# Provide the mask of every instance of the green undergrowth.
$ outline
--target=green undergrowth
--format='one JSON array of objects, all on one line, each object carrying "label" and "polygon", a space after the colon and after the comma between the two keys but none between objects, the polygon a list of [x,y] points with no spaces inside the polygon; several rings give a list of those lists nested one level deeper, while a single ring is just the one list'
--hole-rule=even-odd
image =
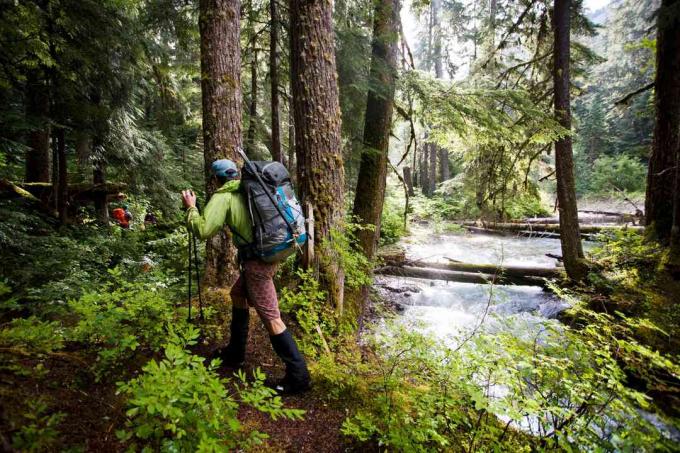
[{"label": "green undergrowth", "polygon": [[[585,301],[589,308],[603,316],[608,316],[610,325],[617,327],[617,338],[624,340],[633,340],[666,357],[675,364],[680,364],[680,309],[680,282],[665,270],[668,250],[634,232],[626,230],[601,238],[601,246],[590,253],[594,262],[587,284],[574,290],[578,297]],[[654,396],[665,409],[676,416],[680,416],[680,395],[678,391],[680,376],[656,365],[649,357],[639,354],[622,358],[630,380],[637,387]]]},{"label": "green undergrowth", "polygon": [[486,219],[501,220],[523,219],[529,217],[539,217],[546,216],[548,212],[538,196],[527,194],[522,194],[507,199],[502,206],[488,207],[478,207],[471,194],[449,195],[443,189],[436,191],[431,198],[419,194],[411,199],[413,216],[418,219],[422,219],[437,222],[451,220],[458,220],[482,218]]},{"label": "green undergrowth", "polygon": [[[658,365],[677,372],[673,364],[637,343],[613,341],[614,334],[603,318],[594,318],[586,329],[577,329],[550,322],[524,339],[507,334],[478,334],[457,340],[465,345],[455,348],[408,328],[381,325],[376,333],[365,336],[362,348],[348,341],[330,354],[322,354],[312,366],[314,376],[329,400],[344,407],[349,413],[342,426],[342,433],[356,441],[396,451],[675,451],[673,442],[638,413],[638,407],[655,412],[653,402],[645,394],[628,386],[625,371],[619,362],[619,347],[630,353],[654,356]],[[678,421],[667,420],[671,427]]]},{"label": "green undergrowth", "polygon": [[235,415],[244,404],[274,418],[301,418],[303,412],[282,407],[282,401],[263,385],[263,373],[226,379],[217,375],[218,362],[203,364],[203,358],[190,352],[224,335],[225,297],[206,297],[203,321],[197,322],[198,306],[193,299],[194,320],[189,322],[186,295],[187,236],[180,225],[142,231],[124,231],[119,228],[102,228],[92,225],[59,227],[46,216],[0,201],[0,213],[10,215],[13,225],[0,224],[2,251],[2,275],[0,279],[0,398],[3,402],[0,417],[0,440],[20,451],[81,450],[94,439],[109,438],[103,449],[139,451],[230,451],[252,447],[267,437],[249,425],[243,425]]},{"label": "green undergrowth", "polygon": [[229,451],[252,448],[267,438],[266,434],[250,429],[246,429],[236,416],[241,405],[251,406],[273,418],[301,419],[305,411],[284,408],[281,400],[272,389],[264,386],[264,375],[258,369],[254,375],[254,380],[249,382],[243,373],[239,373],[233,387],[228,379],[218,377],[219,360],[214,360],[206,366],[203,358],[190,353],[187,348],[195,344],[200,333],[197,329],[189,327],[183,332],[172,332],[164,351],[164,357],[159,360],[153,360],[145,365],[140,376],[129,381],[118,383],[118,391],[128,397],[125,426],[116,432],[119,439],[127,443],[132,450],[142,447],[151,451]]}]

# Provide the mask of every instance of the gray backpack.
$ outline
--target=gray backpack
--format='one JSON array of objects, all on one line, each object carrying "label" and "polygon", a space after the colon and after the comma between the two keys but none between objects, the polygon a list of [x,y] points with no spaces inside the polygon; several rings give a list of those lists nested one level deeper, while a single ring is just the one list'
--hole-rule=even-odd
[{"label": "gray backpack", "polygon": [[288,171],[280,162],[272,161],[250,161],[244,156],[246,162],[242,170],[241,183],[241,190],[245,193],[250,216],[252,221],[254,242],[249,248],[248,253],[268,263],[280,262],[302,246],[307,240],[305,221],[301,206],[294,192]]}]

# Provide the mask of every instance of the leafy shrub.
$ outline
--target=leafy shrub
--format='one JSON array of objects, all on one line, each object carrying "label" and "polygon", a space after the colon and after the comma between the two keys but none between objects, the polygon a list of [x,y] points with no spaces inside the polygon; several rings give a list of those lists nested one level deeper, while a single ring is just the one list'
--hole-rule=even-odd
[{"label": "leafy shrub", "polygon": [[255,372],[255,381],[247,384],[245,375],[239,373],[235,396],[228,391],[229,381],[218,376],[216,372],[218,360],[205,367],[203,358],[190,354],[185,348],[194,344],[199,332],[194,327],[188,327],[184,332],[172,333],[165,347],[165,358],[160,361],[151,361],[143,369],[142,375],[125,383],[119,383],[119,392],[129,397],[126,427],[116,432],[119,439],[130,442],[133,448],[141,446],[162,451],[231,451],[261,442],[267,435],[254,431],[247,432],[237,418],[239,401],[275,418],[301,419],[304,411],[283,408],[281,399],[270,389],[263,385],[264,376],[259,370]]},{"label": "leafy shrub", "polygon": [[389,245],[397,242],[406,232],[404,224],[403,212],[400,212],[399,208],[391,198],[386,198],[381,218],[380,239],[380,245]]},{"label": "leafy shrub", "polygon": [[[594,317],[588,328],[577,330],[548,322],[534,333],[523,338],[501,333],[477,335],[458,339],[459,346],[455,349],[403,328],[372,337],[371,343],[375,352],[369,370],[359,378],[366,383],[366,389],[354,397],[362,403],[343,424],[342,432],[361,441],[371,440],[396,451],[429,451],[459,449],[465,451],[488,450],[493,451],[528,450],[537,446],[546,450],[631,451],[652,451],[670,449],[670,441],[638,413],[638,407],[651,409],[646,395],[626,386],[626,375],[618,363],[619,349],[624,348],[640,354],[655,354],[638,344],[621,345],[619,338],[613,341],[612,332],[605,319]],[[674,366],[667,361],[658,358],[657,366]]]},{"label": "leafy shrub", "polygon": [[363,226],[353,223],[346,223],[343,230],[334,230],[331,234],[331,240],[325,245],[331,248],[345,273],[345,286],[351,289],[356,289],[372,283],[371,273],[373,265],[356,246],[356,239],[355,232],[359,230]]},{"label": "leafy shrub", "polygon": [[42,398],[37,398],[36,400],[28,402],[28,410],[22,416],[21,425],[12,436],[11,442],[12,446],[16,451],[31,452],[47,451],[52,448],[58,439],[59,434],[58,427],[60,423],[66,415],[60,412],[50,413],[47,405]]},{"label": "leafy shrub", "polygon": [[510,219],[523,219],[529,217],[542,217],[548,215],[548,212],[542,203],[540,198],[529,194],[525,194],[506,200],[505,206],[505,215]]},{"label": "leafy shrub", "polygon": [[336,329],[336,318],[328,303],[326,303],[327,295],[326,291],[322,290],[318,281],[311,270],[297,270],[296,275],[299,280],[297,287],[293,291],[289,288],[283,288],[280,303],[281,312],[294,314],[303,334],[300,345],[301,349],[308,355],[315,356],[324,346],[328,334]]},{"label": "leafy shrub", "polygon": [[181,327],[186,321],[186,312],[184,308],[179,308],[162,294],[162,286],[145,282],[131,282],[123,278],[119,269],[110,270],[113,281],[97,291],[89,292],[77,299],[69,301],[69,306],[78,319],[70,334],[72,340],[83,342],[98,351],[98,357],[93,366],[96,375],[99,379],[105,374],[130,359],[133,353],[140,348],[157,352],[167,340],[169,326],[174,325]]},{"label": "leafy shrub", "polygon": [[617,156],[602,156],[595,160],[592,166],[592,172],[589,177],[589,191],[597,193],[607,193],[619,189],[628,192],[635,192],[644,191],[645,187],[647,169],[641,162],[627,155],[619,155]]},{"label": "leafy shrub", "polygon": [[19,318],[11,321],[0,330],[0,356],[1,360],[0,370],[5,369],[18,374],[27,375],[46,372],[41,362],[32,368],[26,362],[26,358],[42,359],[63,348],[64,344],[64,330],[58,322],[44,322],[33,316],[26,319]]}]

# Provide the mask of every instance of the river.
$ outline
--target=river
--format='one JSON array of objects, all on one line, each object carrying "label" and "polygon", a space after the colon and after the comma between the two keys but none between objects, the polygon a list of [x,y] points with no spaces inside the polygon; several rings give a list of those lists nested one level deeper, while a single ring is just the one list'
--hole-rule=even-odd
[{"label": "river", "polygon": [[[376,279],[376,286],[383,295],[395,301],[400,311],[396,325],[404,325],[440,339],[449,347],[454,348],[469,332],[474,331],[492,334],[501,332],[525,339],[537,337],[548,325],[559,330],[561,326],[556,316],[569,307],[569,303],[541,287],[486,285],[382,276]],[[554,267],[558,265],[557,260],[546,255],[561,255],[559,239],[482,235],[466,233],[450,234],[433,234],[431,228],[425,225],[412,225],[411,234],[399,244],[405,248],[407,260],[439,261],[445,262],[449,259],[468,263],[501,265]],[[653,414],[639,410],[639,414],[675,440],[680,440],[680,432],[661,423]],[[520,429],[530,429],[530,421],[516,424]],[[596,244],[584,241],[585,251],[592,249]]]}]

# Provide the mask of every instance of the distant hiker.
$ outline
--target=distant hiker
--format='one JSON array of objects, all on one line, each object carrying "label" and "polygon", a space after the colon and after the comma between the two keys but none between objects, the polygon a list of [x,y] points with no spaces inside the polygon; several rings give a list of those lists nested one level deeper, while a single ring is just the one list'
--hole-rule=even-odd
[{"label": "distant hiker", "polygon": [[183,203],[187,209],[187,226],[202,239],[206,239],[218,233],[226,224],[233,233],[233,239],[238,251],[238,257],[241,273],[231,290],[232,308],[232,316],[229,345],[216,351],[214,356],[221,358],[224,364],[232,368],[239,368],[244,364],[249,325],[249,304],[254,307],[267,330],[274,350],[284,363],[286,367],[285,377],[280,381],[267,383],[281,394],[291,394],[303,392],[310,388],[310,377],[305,360],[299,351],[293,337],[281,319],[276,291],[273,280],[278,264],[262,261],[254,247],[254,230],[245,193],[240,187],[251,181],[241,181],[239,171],[233,161],[222,159],[212,163],[211,168],[213,176],[222,186],[212,195],[201,216],[196,206],[196,196],[190,189],[182,192]]},{"label": "distant hiker", "polygon": [[115,208],[112,212],[112,216],[121,228],[129,229],[130,225],[130,221],[131,221],[133,217],[129,210],[127,203],[121,207]]},{"label": "distant hiker", "polygon": [[144,220],[144,224],[145,226],[149,226],[153,225],[153,226],[157,225],[158,221],[155,215],[152,211],[148,211],[145,216]]}]

